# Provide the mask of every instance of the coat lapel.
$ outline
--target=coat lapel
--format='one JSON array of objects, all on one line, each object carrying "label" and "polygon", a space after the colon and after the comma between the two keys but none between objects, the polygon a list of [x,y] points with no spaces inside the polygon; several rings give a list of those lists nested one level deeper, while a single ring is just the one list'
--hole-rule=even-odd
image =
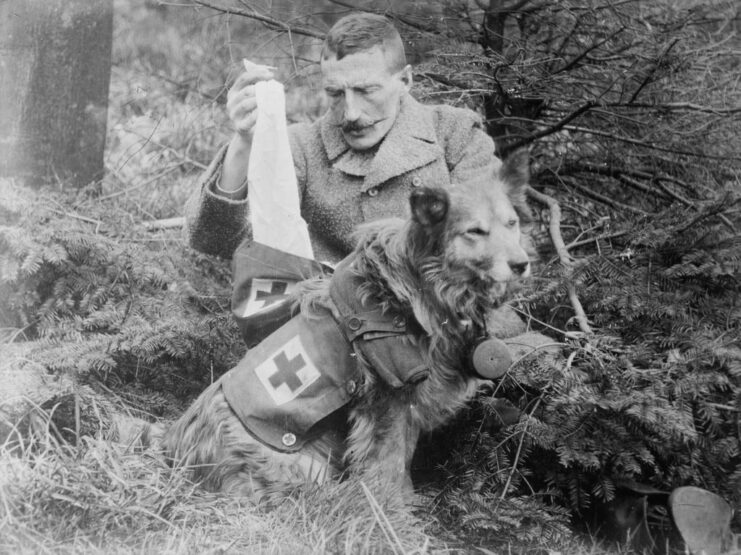
[{"label": "coat lapel", "polygon": [[350,175],[365,176],[363,191],[378,186],[388,180],[432,162],[441,156],[442,150],[437,141],[431,113],[409,95],[402,97],[402,104],[397,120],[381,144],[375,156],[369,153],[352,151],[344,140],[339,127],[331,124],[326,116],[321,123],[321,135],[328,158],[334,167]]},{"label": "coat lapel", "polygon": [[376,187],[393,178],[428,164],[439,158],[443,152],[437,141],[430,111],[407,94],[402,100],[402,107],[395,123],[381,144],[363,184],[363,191]]}]

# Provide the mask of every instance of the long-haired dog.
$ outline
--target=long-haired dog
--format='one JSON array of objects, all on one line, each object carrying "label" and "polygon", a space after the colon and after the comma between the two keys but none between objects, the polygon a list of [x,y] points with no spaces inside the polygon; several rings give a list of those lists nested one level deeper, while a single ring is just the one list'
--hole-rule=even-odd
[{"label": "long-haired dog", "polygon": [[[471,399],[483,381],[470,364],[470,352],[486,333],[487,316],[506,298],[513,285],[529,274],[529,259],[521,241],[520,221],[529,217],[524,197],[527,174],[526,158],[516,155],[506,162],[492,181],[462,184],[443,189],[420,188],[410,195],[411,218],[407,221],[386,220],[364,225],[358,232],[356,250],[342,263],[353,279],[349,288],[350,303],[375,306],[378,313],[404,316],[405,332],[398,344],[405,349],[413,349],[424,370],[400,380],[389,379],[376,362],[379,356],[387,362],[395,357],[387,352],[375,355],[355,341],[348,341],[353,375],[346,403],[311,428],[307,441],[296,451],[282,452],[245,427],[229,401],[234,385],[223,377],[207,389],[163,437],[164,452],[177,464],[187,466],[206,488],[239,495],[258,496],[310,481],[319,482],[347,471],[375,477],[386,484],[404,489],[411,487],[410,464],[420,432],[432,430],[447,422]],[[299,295],[302,318],[309,319],[330,315],[341,329],[347,320],[331,287],[335,276],[306,283]]]}]

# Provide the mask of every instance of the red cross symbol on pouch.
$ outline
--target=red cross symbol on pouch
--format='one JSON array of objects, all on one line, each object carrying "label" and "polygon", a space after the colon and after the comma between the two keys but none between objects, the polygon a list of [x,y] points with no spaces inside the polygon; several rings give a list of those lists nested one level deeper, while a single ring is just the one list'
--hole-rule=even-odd
[{"label": "red cross symbol on pouch", "polygon": [[308,387],[320,377],[320,373],[311,360],[302,344],[299,336],[294,336],[277,351],[272,354],[255,368],[255,372],[263,385],[274,401],[276,405],[282,405],[296,398]]},{"label": "red cross symbol on pouch", "polygon": [[254,278],[251,283],[250,296],[246,304],[244,316],[248,316],[256,313],[277,302],[284,300],[295,288],[297,282],[285,280],[279,280],[259,278]]}]

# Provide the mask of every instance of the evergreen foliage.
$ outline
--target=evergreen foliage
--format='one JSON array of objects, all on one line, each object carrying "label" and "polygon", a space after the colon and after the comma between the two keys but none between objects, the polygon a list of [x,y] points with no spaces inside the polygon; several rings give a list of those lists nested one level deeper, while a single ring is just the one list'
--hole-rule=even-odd
[{"label": "evergreen foliage", "polygon": [[[93,378],[118,387],[128,383],[142,395],[149,391],[153,400],[143,408],[160,416],[166,409],[160,395],[165,395],[176,405],[201,390],[205,381],[229,368],[238,357],[242,342],[228,312],[229,296],[227,264],[186,250],[177,236],[152,236],[101,204],[63,194],[40,193],[3,183],[0,208],[7,222],[0,226],[0,287],[6,292],[1,301],[3,324],[25,339],[34,341],[33,359],[53,372],[69,373],[86,381]],[[79,216],[81,202],[85,202],[84,217]]]},{"label": "evergreen foliage", "polygon": [[[595,507],[612,500],[621,484],[643,483],[665,491],[692,484],[720,494],[737,506],[741,501],[741,435],[741,237],[718,219],[719,205],[690,211],[672,207],[656,218],[639,220],[616,239],[601,242],[599,253],[585,257],[571,276],[563,276],[560,268],[547,267],[542,276],[552,287],[535,287],[521,300],[532,318],[569,330],[571,312],[563,285],[567,279],[577,280],[581,300],[597,330],[590,340],[575,332],[563,349],[568,358],[561,360],[545,355],[523,360],[497,385],[494,395],[481,398],[477,406],[444,436],[458,454],[447,462],[440,511],[460,527],[486,521],[485,532],[502,514],[502,502],[537,493],[533,499],[553,500],[577,514],[588,515]],[[505,397],[523,411],[518,423],[501,428],[495,397]],[[540,508],[540,514],[532,507],[520,517],[536,515],[539,525],[551,524],[554,535],[559,521],[545,515],[554,508]],[[732,214],[741,198],[722,202],[723,209]]]}]

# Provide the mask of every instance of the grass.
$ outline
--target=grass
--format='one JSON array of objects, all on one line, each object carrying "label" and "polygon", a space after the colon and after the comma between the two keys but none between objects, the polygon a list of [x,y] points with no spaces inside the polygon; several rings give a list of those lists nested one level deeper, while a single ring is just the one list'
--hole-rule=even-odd
[{"label": "grass", "polygon": [[436,542],[423,531],[424,523],[393,497],[383,505],[375,499],[366,485],[352,480],[318,489],[309,488],[256,506],[247,500],[208,494],[188,481],[181,470],[171,470],[155,451],[138,449],[135,442],[119,437],[114,427],[91,436],[82,436],[76,446],[59,440],[52,419],[39,417],[33,427],[35,432],[22,443],[5,444],[0,451],[0,487],[3,493],[0,508],[0,551],[6,553],[154,553],[327,553],[428,552]]}]

